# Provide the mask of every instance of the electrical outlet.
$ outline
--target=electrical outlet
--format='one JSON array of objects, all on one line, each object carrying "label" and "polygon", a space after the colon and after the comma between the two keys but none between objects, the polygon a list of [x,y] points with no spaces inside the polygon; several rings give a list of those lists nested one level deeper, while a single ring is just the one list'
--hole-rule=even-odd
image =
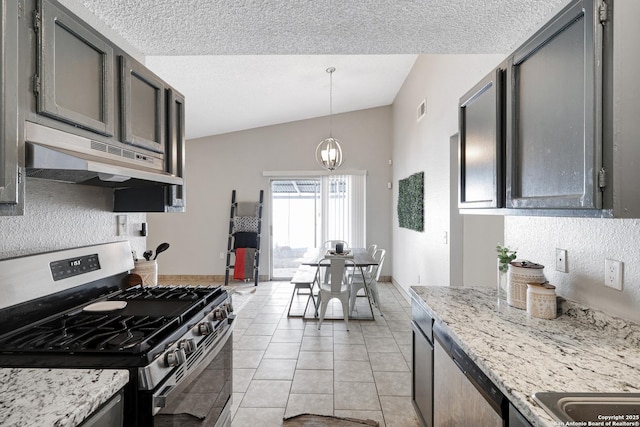
[{"label": "electrical outlet", "polygon": [[620,261],[605,259],[605,275],[604,282],[605,286],[618,290],[622,290],[623,278],[622,269],[624,264]]},{"label": "electrical outlet", "polygon": [[224,259],[225,253],[226,252],[220,252],[219,254],[219,258],[222,259]]},{"label": "electrical outlet", "polygon": [[567,251],[564,249],[560,249],[556,248],[556,271],[566,273],[568,272],[567,263]]}]

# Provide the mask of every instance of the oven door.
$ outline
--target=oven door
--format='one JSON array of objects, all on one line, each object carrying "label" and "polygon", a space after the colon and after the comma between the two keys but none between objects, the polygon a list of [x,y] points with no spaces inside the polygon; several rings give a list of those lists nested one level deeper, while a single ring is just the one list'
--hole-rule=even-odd
[{"label": "oven door", "polygon": [[153,395],[153,423],[154,427],[174,426],[179,427],[230,426],[230,411],[232,391],[232,329],[230,326],[225,332],[207,352],[194,360],[188,359],[186,364],[198,364],[187,375],[181,378],[174,374],[161,385]]}]

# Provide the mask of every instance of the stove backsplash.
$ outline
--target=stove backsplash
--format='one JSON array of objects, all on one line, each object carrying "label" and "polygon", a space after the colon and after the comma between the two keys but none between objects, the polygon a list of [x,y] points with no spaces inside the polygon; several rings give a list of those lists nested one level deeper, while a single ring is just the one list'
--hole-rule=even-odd
[{"label": "stove backsplash", "polygon": [[129,240],[132,249],[141,256],[146,246],[146,237],[140,236],[141,223],[146,222],[146,213],[127,213],[127,232],[125,236],[117,236],[117,214],[111,211],[113,207],[113,190],[96,187],[62,183],[30,178],[26,179],[26,189],[25,212],[24,216],[6,217],[0,216],[0,259],[49,251],[121,240]]}]

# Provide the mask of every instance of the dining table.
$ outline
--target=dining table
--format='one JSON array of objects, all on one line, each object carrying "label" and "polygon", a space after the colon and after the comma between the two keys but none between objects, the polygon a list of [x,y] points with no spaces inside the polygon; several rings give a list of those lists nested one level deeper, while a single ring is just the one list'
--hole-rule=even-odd
[{"label": "dining table", "polygon": [[[369,304],[371,316],[350,316],[349,320],[375,320],[371,299],[371,295],[367,278],[364,271],[369,267],[378,265],[378,262],[374,259],[372,255],[368,253],[366,248],[345,248],[343,253],[336,253],[335,249],[319,248],[308,249],[301,261],[301,265],[317,267],[320,262],[321,267],[323,259],[327,258],[338,257],[353,261],[356,269],[358,269],[363,279],[365,295]],[[334,320],[343,319],[343,316],[333,316],[324,318]],[[316,281],[322,279],[316,276]],[[317,317],[317,309],[315,314]]]}]

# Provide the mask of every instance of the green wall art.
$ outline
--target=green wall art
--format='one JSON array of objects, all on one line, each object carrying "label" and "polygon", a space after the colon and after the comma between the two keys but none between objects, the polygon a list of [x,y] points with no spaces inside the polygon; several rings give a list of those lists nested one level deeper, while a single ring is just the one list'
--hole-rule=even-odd
[{"label": "green wall art", "polygon": [[400,227],[422,232],[424,229],[424,172],[420,172],[411,175],[407,178],[399,180],[397,213]]}]

